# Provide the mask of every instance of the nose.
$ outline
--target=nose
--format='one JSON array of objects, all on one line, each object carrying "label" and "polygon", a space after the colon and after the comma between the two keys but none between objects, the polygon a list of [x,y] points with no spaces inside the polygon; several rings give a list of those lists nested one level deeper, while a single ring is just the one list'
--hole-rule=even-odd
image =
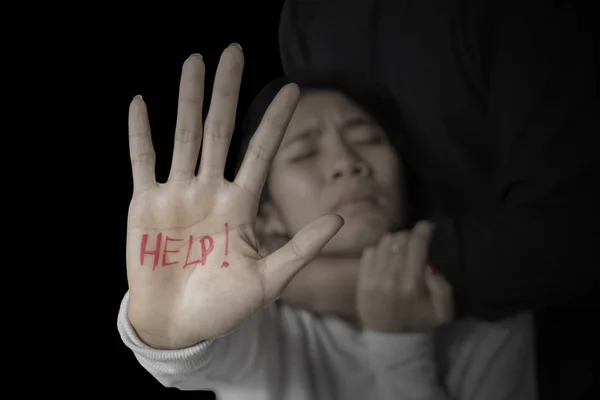
[{"label": "nose", "polygon": [[328,175],[331,181],[335,180],[346,177],[346,178],[353,177],[366,177],[372,175],[372,170],[367,163],[350,149],[344,146],[335,153],[335,155]]}]

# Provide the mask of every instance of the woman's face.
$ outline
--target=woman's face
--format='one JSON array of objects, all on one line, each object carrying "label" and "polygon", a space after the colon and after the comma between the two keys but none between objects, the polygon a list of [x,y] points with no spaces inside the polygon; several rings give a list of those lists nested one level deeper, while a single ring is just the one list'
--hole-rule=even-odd
[{"label": "woman's face", "polygon": [[311,221],[327,213],[337,213],[344,218],[345,224],[324,249],[323,254],[344,256],[361,254],[365,247],[376,243],[383,233],[392,231],[403,223],[405,204],[402,164],[397,153],[390,143],[384,131],[371,117],[340,92],[316,90],[304,93],[289,125],[268,177],[269,199],[275,214],[268,217],[277,219],[287,235],[292,236]]}]

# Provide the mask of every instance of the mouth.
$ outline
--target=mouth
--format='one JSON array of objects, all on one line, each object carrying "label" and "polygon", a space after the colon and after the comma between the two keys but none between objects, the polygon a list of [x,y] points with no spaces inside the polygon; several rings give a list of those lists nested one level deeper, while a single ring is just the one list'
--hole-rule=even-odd
[{"label": "mouth", "polygon": [[343,196],[335,203],[333,207],[333,211],[350,213],[355,212],[373,209],[377,207],[377,201],[376,197],[371,195],[353,194],[348,194],[350,195]]}]

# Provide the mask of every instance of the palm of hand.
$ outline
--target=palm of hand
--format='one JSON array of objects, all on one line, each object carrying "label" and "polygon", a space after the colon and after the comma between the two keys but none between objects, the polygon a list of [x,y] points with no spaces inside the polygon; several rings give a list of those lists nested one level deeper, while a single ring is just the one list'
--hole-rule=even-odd
[{"label": "palm of hand", "polygon": [[[146,321],[150,319],[163,326],[167,318],[177,327],[184,325],[177,320],[193,320],[204,325],[203,334],[210,337],[224,333],[209,331],[211,316],[218,315],[223,307],[240,311],[224,322],[220,330],[231,331],[235,326],[235,321],[247,318],[261,307],[265,300],[265,286],[258,265],[260,258],[256,248],[252,226],[252,216],[248,206],[251,201],[251,194],[231,183],[225,183],[218,188],[213,185],[194,182],[189,185],[162,186],[145,192],[133,199],[130,208],[127,254],[131,301],[130,306],[135,309],[139,305],[152,315],[136,314]],[[194,337],[194,332],[185,332],[179,328],[179,332],[168,335],[182,338]],[[148,330],[155,332],[159,327],[146,326]]]}]

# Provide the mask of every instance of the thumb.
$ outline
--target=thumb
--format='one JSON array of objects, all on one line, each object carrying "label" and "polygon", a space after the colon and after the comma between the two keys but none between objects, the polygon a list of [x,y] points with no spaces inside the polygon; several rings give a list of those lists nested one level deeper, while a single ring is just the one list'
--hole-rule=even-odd
[{"label": "thumb", "polygon": [[344,220],[338,214],[327,214],[309,223],[282,247],[263,259],[265,290],[267,299],[276,299],[299,270],[316,258],[322,249],[344,224]]},{"label": "thumb", "polygon": [[450,283],[436,270],[430,266],[427,266],[427,271],[425,271],[425,279],[426,285],[429,291],[433,308],[436,315],[436,319],[439,324],[444,324],[450,322],[454,317],[454,303],[452,287]]}]

